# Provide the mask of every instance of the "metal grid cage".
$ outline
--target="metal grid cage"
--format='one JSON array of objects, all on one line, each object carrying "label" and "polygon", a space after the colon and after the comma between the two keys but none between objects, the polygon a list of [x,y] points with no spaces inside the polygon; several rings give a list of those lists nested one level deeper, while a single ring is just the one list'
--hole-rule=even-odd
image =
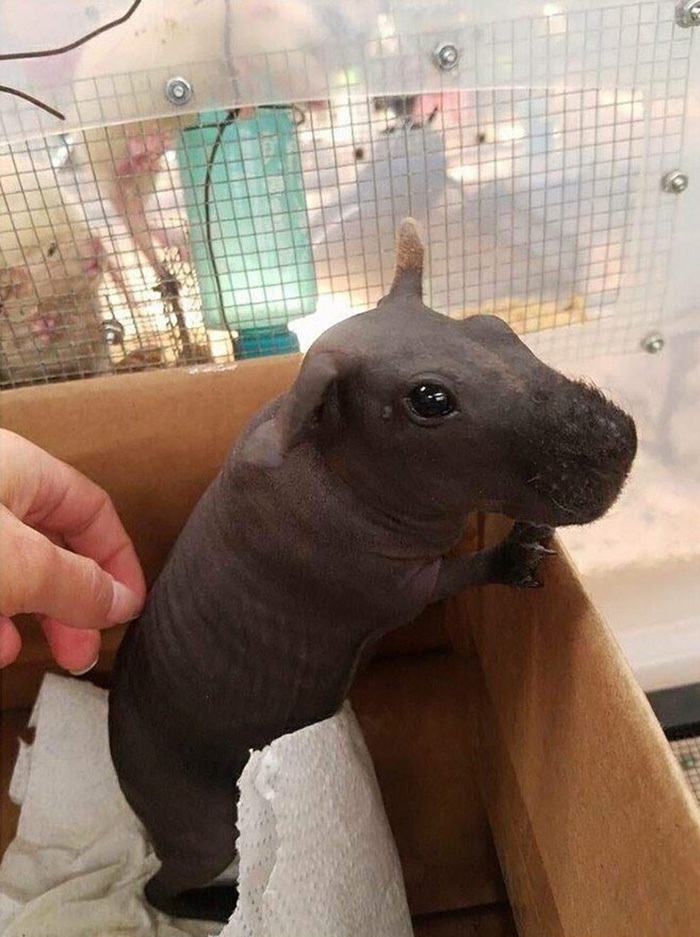
[{"label": "metal grid cage", "polygon": [[687,782],[695,798],[700,806],[700,737],[696,735],[690,737],[674,740],[669,743],[676,757]]},{"label": "metal grid cage", "polygon": [[[94,123],[101,113],[105,124],[47,136],[18,135],[0,148],[0,387],[127,370],[212,363],[303,348],[330,323],[374,305],[391,281],[396,224],[408,213],[419,220],[428,249],[427,303],[453,317],[493,311],[523,334],[537,333],[571,352],[631,349],[664,306],[679,179],[670,175],[682,152],[692,30],[677,27],[670,4],[645,2],[567,13],[548,3],[541,15],[479,26],[434,56],[435,34],[407,35],[385,25],[384,38],[360,45],[358,78],[346,70],[341,83],[324,62],[333,51],[256,58],[256,75],[290,72],[288,86],[297,89],[308,66],[307,90],[318,93],[322,73],[325,93],[311,101],[240,104],[232,92],[228,105],[197,110],[130,122],[116,122],[101,80],[76,85],[72,91]],[[133,113],[143,106],[144,81],[127,73],[113,82],[119,113]],[[188,81],[168,90],[189,99]],[[453,54],[460,58],[460,75],[450,78]],[[397,93],[371,94],[377,86]]]}]

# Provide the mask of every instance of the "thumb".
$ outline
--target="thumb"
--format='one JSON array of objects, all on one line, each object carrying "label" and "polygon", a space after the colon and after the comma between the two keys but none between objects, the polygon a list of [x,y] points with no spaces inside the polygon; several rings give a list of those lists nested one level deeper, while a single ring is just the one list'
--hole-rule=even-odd
[{"label": "thumb", "polygon": [[10,617],[20,613],[36,613],[54,618],[71,627],[87,629],[103,629],[115,624],[129,621],[139,613],[141,603],[134,593],[107,573],[92,559],[73,553],[54,544],[37,531],[21,522],[8,509],[0,508],[0,522],[3,526],[2,549],[0,557],[0,614]]}]

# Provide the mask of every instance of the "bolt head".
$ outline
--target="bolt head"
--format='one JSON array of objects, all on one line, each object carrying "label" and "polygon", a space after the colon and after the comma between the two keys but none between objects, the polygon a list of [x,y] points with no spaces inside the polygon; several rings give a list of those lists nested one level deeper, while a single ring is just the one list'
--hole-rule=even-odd
[{"label": "bolt head", "polygon": [[700,25],[700,0],[686,0],[686,2],[679,4],[676,9],[676,24],[684,28],[691,28]]},{"label": "bolt head", "polygon": [[193,88],[189,81],[181,77],[173,77],[166,82],[165,95],[168,101],[172,104],[179,106],[186,104],[190,101],[193,95]]},{"label": "bolt head", "polygon": [[662,180],[662,187],[665,192],[675,194],[681,194],[689,187],[689,179],[686,174],[679,170],[674,170],[667,173]]},{"label": "bolt head", "polygon": [[438,46],[433,55],[434,61],[438,68],[444,71],[450,70],[456,67],[459,61],[460,54],[458,49],[454,44],[446,43]]},{"label": "bolt head", "polygon": [[122,345],[124,342],[124,327],[117,319],[114,319],[103,322],[103,332],[105,340],[109,345]]},{"label": "bolt head", "polygon": [[643,338],[641,345],[644,351],[650,354],[657,354],[662,351],[665,345],[665,340],[660,333],[652,333]]},{"label": "bolt head", "polygon": [[686,176],[680,175],[674,178],[671,183],[674,192],[682,192],[686,190],[688,186],[688,180]]}]

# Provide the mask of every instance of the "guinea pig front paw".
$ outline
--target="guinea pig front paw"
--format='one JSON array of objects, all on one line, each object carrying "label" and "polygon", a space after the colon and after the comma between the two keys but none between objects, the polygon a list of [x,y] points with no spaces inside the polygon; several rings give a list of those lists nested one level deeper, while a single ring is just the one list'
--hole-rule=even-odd
[{"label": "guinea pig front paw", "polygon": [[495,582],[521,588],[541,588],[543,584],[536,575],[540,562],[544,557],[557,554],[549,545],[554,532],[553,528],[521,522],[517,522],[499,547],[496,558]]}]

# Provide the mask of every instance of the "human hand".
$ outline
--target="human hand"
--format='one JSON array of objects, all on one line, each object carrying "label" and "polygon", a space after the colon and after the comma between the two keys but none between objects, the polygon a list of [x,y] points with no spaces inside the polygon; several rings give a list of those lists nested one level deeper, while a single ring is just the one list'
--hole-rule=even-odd
[{"label": "human hand", "polygon": [[145,601],[146,589],[143,574],[132,544],[107,494],[83,475],[16,434],[0,428],[0,668],[13,662],[19,654],[22,639],[11,617],[23,613],[37,613],[56,662],[73,673],[85,673],[98,661],[101,630],[134,619]]}]

